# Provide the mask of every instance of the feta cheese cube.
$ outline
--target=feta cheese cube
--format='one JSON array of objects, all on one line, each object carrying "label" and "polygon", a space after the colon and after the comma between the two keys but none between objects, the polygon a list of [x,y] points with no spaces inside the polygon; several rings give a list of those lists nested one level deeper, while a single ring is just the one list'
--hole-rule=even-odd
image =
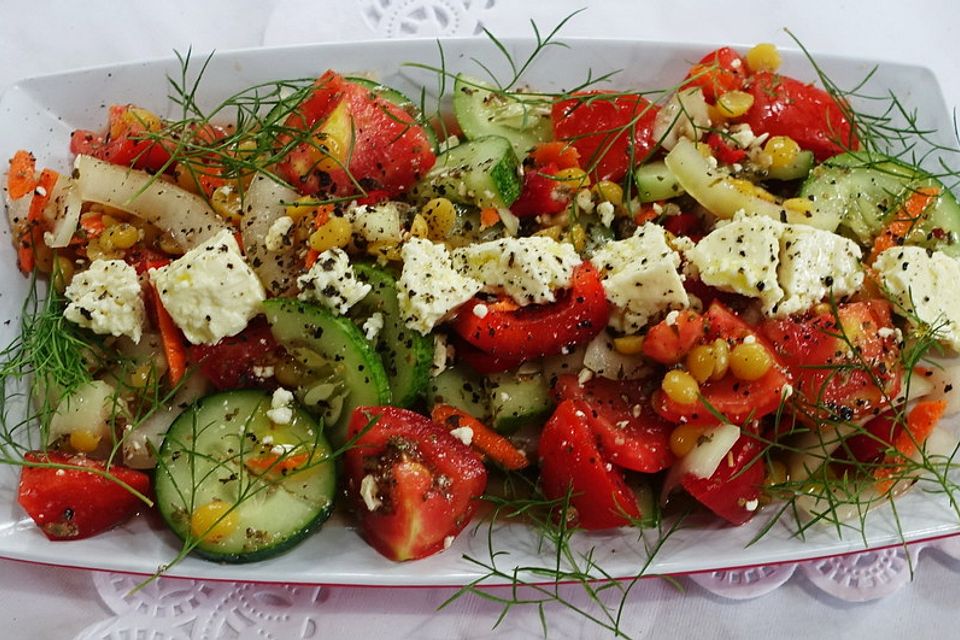
[{"label": "feta cheese cube", "polygon": [[777,272],[779,282],[784,292],[784,298],[770,309],[773,316],[785,316],[805,311],[821,301],[831,297],[838,300],[859,290],[863,284],[864,274],[860,261],[862,254],[860,247],[853,241],[833,233],[804,225],[787,225],[781,237],[780,262]]},{"label": "feta cheese cube", "polygon": [[763,216],[750,216],[739,212],[731,222],[720,226],[704,238],[692,249],[686,252],[686,257],[696,268],[705,284],[746,296],[760,299],[765,312],[773,308],[785,295],[778,281],[778,268],[780,260],[780,239],[787,225]]},{"label": "feta cheese cube", "polygon": [[189,341],[194,344],[212,344],[225,337],[235,335],[243,330],[251,319],[259,313],[266,293],[260,281],[244,260],[232,231],[224,230],[165,267],[149,270],[149,277],[156,289],[165,308]]},{"label": "feta cheese cube", "polygon": [[508,238],[471,245],[457,249],[453,253],[454,265],[464,274],[482,282],[485,290],[494,292],[503,291],[521,305],[550,303],[556,301],[555,290],[569,288],[573,271],[583,261],[571,244],[558,242],[544,235],[520,238]]},{"label": "feta cheese cube", "polygon": [[683,278],[678,270],[681,262],[681,256],[668,245],[665,229],[657,225],[648,223],[636,230],[633,236],[622,240],[607,243],[594,254],[591,261],[603,277],[603,284],[607,298],[615,308],[608,323],[617,330],[631,333],[635,332],[666,311],[683,308],[689,306],[689,298],[683,286]]},{"label": "feta cheese cube", "polygon": [[362,325],[362,329],[366,338],[371,342],[375,340],[384,326],[384,315],[380,312],[373,312],[370,316]]},{"label": "feta cheese cube", "polygon": [[398,284],[398,299],[400,310],[406,326],[425,335],[449,313],[466,302],[482,289],[482,283],[462,274],[454,268],[451,256],[443,245],[417,238],[412,238],[403,245],[401,252],[403,268]]},{"label": "feta cheese cube", "polygon": [[140,341],[145,314],[141,293],[141,286],[135,269],[122,260],[95,260],[88,269],[75,275],[64,294],[70,302],[64,312],[64,318],[100,335],[129,336],[136,344]]},{"label": "feta cheese cube", "polygon": [[346,314],[350,308],[365,297],[371,291],[371,285],[358,280],[350,264],[348,255],[340,248],[332,248],[320,254],[308,272],[298,277],[297,281],[300,291],[298,297],[302,300],[310,300],[317,301],[331,310],[342,315]]},{"label": "feta cheese cube", "polygon": [[389,201],[376,205],[361,205],[348,207],[345,212],[345,217],[351,224],[355,233],[369,243],[385,243],[400,242],[403,233],[399,206],[407,206],[402,204]]},{"label": "feta cheese cube", "polygon": [[271,402],[271,407],[266,413],[268,418],[274,423],[280,425],[289,425],[293,418],[293,412],[292,405],[294,398],[293,394],[288,390],[281,387],[274,391]]},{"label": "feta cheese cube", "polygon": [[960,280],[960,261],[938,251],[928,254],[925,248],[914,246],[904,246],[888,249],[879,255],[873,265],[879,274],[882,286],[894,304],[893,308],[895,312],[908,318],[916,325],[918,321],[935,329],[937,338],[955,351],[960,352],[960,297],[951,294]]}]

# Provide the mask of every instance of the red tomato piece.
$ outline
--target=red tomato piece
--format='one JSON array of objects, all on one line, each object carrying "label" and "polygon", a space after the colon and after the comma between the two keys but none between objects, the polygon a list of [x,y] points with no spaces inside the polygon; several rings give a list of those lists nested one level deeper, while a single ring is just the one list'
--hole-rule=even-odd
[{"label": "red tomato piece", "polygon": [[590,424],[592,412],[586,403],[567,399],[559,405],[541,433],[539,447],[541,482],[544,495],[549,499],[560,499],[571,493],[570,503],[576,510],[575,524],[586,529],[604,529],[631,525],[631,519],[637,519],[641,516],[635,494],[626,484],[621,472],[609,465],[599,450]]},{"label": "red tomato piece", "polygon": [[612,463],[620,467],[646,473],[654,473],[669,467],[675,459],[670,447],[670,435],[675,425],[661,418],[653,412],[648,396],[637,381],[616,381],[595,377],[581,385],[576,376],[569,373],[558,376],[552,391],[555,400],[559,403],[565,400],[578,400],[586,403],[591,411],[590,425],[597,440],[599,451]]},{"label": "red tomato piece", "polygon": [[[662,225],[665,229],[676,236],[685,236],[696,242],[703,238],[704,232],[702,221],[695,213],[679,213],[681,214],[664,217]],[[686,282],[693,281],[689,277]]]},{"label": "red tomato piece", "polygon": [[[343,457],[348,497],[355,508],[362,536],[379,552],[390,559],[400,561],[425,557],[443,549],[445,537],[457,535],[470,520],[486,487],[487,472],[479,455],[429,418],[408,410],[386,406],[357,408],[348,427],[350,437],[360,436]],[[378,504],[372,511],[360,492],[367,476],[374,480]]]},{"label": "red tomato piece", "polygon": [[674,319],[672,315],[650,328],[642,344],[642,351],[647,357],[663,364],[674,364],[678,362],[696,345],[701,341],[704,335],[704,318],[697,312],[690,310],[680,311]]},{"label": "red tomato piece", "polygon": [[519,217],[527,217],[539,215],[552,215],[562,212],[567,206],[571,200],[570,190],[560,181],[554,177],[559,170],[556,164],[551,163],[540,168],[529,168],[525,171],[522,189],[519,198],[509,206],[512,213]]},{"label": "red tomato piece", "polygon": [[274,338],[267,324],[262,318],[257,318],[238,335],[225,338],[212,345],[191,345],[189,349],[191,359],[198,364],[203,375],[219,390],[241,389],[254,387],[265,388],[272,388],[277,385],[273,376],[257,375],[257,369],[268,370],[283,359],[284,350]]},{"label": "red tomato piece", "polygon": [[749,436],[741,436],[710,478],[698,478],[689,474],[681,478],[681,484],[687,492],[717,515],[736,525],[744,524],[754,516],[758,508],[762,484],[765,477],[765,467],[761,457],[764,448],[758,440]]},{"label": "red tomato piece", "polygon": [[485,302],[475,298],[462,307],[453,321],[453,328],[461,338],[483,352],[514,365],[535,358],[560,353],[564,348],[590,340],[606,327],[610,311],[599,274],[588,261],[574,269],[570,289],[558,294],[556,302],[525,307],[509,311],[490,309],[481,319],[474,311],[474,307]]},{"label": "red tomato piece", "polygon": [[844,111],[833,97],[821,89],[786,76],[767,72],[759,72],[752,77],[750,91],[754,98],[754,103],[741,121],[749,125],[755,134],[760,135],[765,133],[771,136],[788,136],[797,142],[802,149],[812,151],[817,161],[822,161],[841,152],[858,149],[858,140]]},{"label": "red tomato piece", "polygon": [[552,119],[555,137],[569,142],[578,151],[582,166],[594,175],[596,180],[609,180],[618,182],[624,178],[632,160],[635,165],[643,162],[654,150],[653,126],[658,108],[640,95],[628,95],[616,97],[604,97],[604,92],[589,92],[555,103],[552,109]]},{"label": "red tomato piece", "polygon": [[[119,484],[90,471],[105,472],[104,463],[81,455],[72,455],[52,451],[48,452],[28,452],[24,459],[30,463],[64,465],[71,468],[39,467],[24,466],[21,471],[17,501],[50,540],[62,540],[86,538],[121,524],[146,506],[141,500]],[[149,475],[114,463],[108,471],[111,475],[147,497],[152,493]]]},{"label": "red tomato piece", "polygon": [[[706,382],[700,386],[700,392],[707,404],[700,400],[687,404],[679,403],[671,399],[659,389],[653,394],[653,405],[656,412],[669,422],[709,425],[721,422],[715,414],[720,413],[731,423],[742,426],[751,420],[756,420],[777,410],[782,402],[783,388],[790,381],[780,363],[776,362],[765,375],[754,381],[739,381],[731,372],[719,380]],[[760,333],[718,302],[713,302],[705,315],[706,329],[703,339],[703,344],[711,344],[717,339],[725,340],[731,349],[749,336],[765,346],[776,359],[776,352]]]},{"label": "red tomato piece", "polygon": [[[890,304],[878,299],[838,305],[836,317],[831,311],[799,317],[765,321],[762,327],[763,332],[786,363],[795,382],[797,400],[805,403],[804,410],[844,420],[856,419],[868,415],[886,404],[886,399],[898,395],[902,373],[898,339],[893,327]],[[846,341],[838,335],[841,329]]]},{"label": "red tomato piece", "polygon": [[735,51],[728,47],[723,47],[705,55],[697,64],[692,66],[687,76],[684,87],[700,87],[708,103],[713,104],[720,95],[727,92],[741,89],[747,77],[747,66],[745,60]]},{"label": "red tomato piece", "polygon": [[[282,175],[304,194],[348,195],[357,193],[358,185],[367,192],[382,191],[392,197],[403,193],[431,169],[436,159],[430,140],[421,124],[401,106],[393,103],[366,88],[346,80],[338,74],[328,71],[318,79],[313,93],[286,122],[286,127],[312,131],[311,140],[299,142],[278,167]],[[289,144],[293,141],[288,138],[280,143]]]},{"label": "red tomato piece", "polygon": [[151,124],[144,118],[137,115],[137,107],[129,105],[110,105],[108,115],[108,131],[106,135],[86,130],[75,130],[71,136],[70,151],[75,154],[89,155],[110,163],[155,172],[159,171],[170,161],[170,153],[161,143],[147,138],[151,132]]},{"label": "red tomato piece", "polygon": [[748,155],[746,150],[738,147],[716,132],[712,132],[706,137],[706,142],[710,147],[713,152],[713,154],[720,163],[732,165],[733,164],[742,162]]},{"label": "red tomato piece", "polygon": [[530,157],[535,167],[545,167],[551,165],[555,165],[557,169],[579,168],[579,153],[575,147],[568,143],[555,141],[542,143],[537,144],[530,153]]}]

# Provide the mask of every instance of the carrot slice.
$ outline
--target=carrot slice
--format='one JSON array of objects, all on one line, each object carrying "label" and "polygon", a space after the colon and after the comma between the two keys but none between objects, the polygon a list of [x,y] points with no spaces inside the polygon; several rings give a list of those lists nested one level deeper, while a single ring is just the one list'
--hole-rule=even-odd
[{"label": "carrot slice", "polygon": [[480,215],[481,228],[484,228],[492,226],[496,224],[500,221],[500,215],[498,210],[493,207],[482,208]]},{"label": "carrot slice", "polygon": [[182,334],[163,305],[155,288],[150,285],[151,292],[150,297],[153,302],[162,339],[164,351],[168,366],[168,372],[171,383],[175,385],[181,380],[186,371],[187,353]]},{"label": "carrot slice", "polygon": [[431,417],[433,421],[450,430],[458,428],[467,427],[473,431],[471,446],[504,468],[510,470],[517,470],[525,468],[529,463],[525,454],[514,446],[509,440],[487,426],[466,412],[447,404],[436,404],[432,410]]},{"label": "carrot slice", "polygon": [[895,483],[895,476],[902,471],[902,466],[897,461],[915,455],[920,447],[928,438],[944,414],[948,403],[944,400],[919,402],[908,414],[906,420],[906,428],[901,430],[893,439],[892,446],[898,453],[887,455],[883,465],[875,471],[874,475],[877,480],[877,489],[882,493],[889,491]]},{"label": "carrot slice", "polygon": [[15,200],[25,196],[34,190],[37,183],[35,173],[36,162],[34,156],[26,150],[18,150],[11,159],[9,171],[7,178],[7,191],[10,198]]},{"label": "carrot slice", "polygon": [[872,264],[880,253],[893,247],[901,245],[909,232],[922,222],[926,216],[926,209],[940,196],[940,189],[935,187],[922,187],[913,192],[905,201],[894,218],[887,226],[875,239],[871,253],[869,263]]},{"label": "carrot slice", "polygon": [[34,186],[34,194],[30,202],[26,224],[21,234],[17,245],[19,266],[22,272],[29,273],[34,269],[36,262],[36,254],[35,247],[43,242],[43,211],[50,199],[52,191],[59,177],[58,173],[49,169],[44,169]]},{"label": "carrot slice", "polygon": [[283,474],[301,467],[309,461],[309,453],[305,453],[279,455],[272,453],[259,456],[245,458],[244,463],[247,468],[258,474],[262,474],[268,472],[274,472]]}]

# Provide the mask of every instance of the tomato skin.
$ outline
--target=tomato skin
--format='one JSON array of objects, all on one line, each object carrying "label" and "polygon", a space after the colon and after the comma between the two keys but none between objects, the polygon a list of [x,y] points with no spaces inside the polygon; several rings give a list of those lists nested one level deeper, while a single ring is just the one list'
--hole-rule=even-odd
[{"label": "tomato skin", "polygon": [[700,394],[706,399],[707,404],[700,400],[687,404],[675,402],[659,389],[653,393],[653,405],[656,412],[669,422],[708,425],[721,423],[714,413],[720,413],[733,424],[742,425],[751,419],[756,420],[777,410],[782,402],[783,387],[791,380],[784,371],[781,363],[776,361],[776,352],[759,331],[747,324],[719,302],[713,302],[705,314],[706,326],[702,342],[709,345],[718,339],[726,340],[732,348],[749,336],[767,348],[775,360],[769,371],[758,379],[750,382],[738,380],[730,372],[717,382],[711,380],[700,385]]},{"label": "tomato skin", "polygon": [[76,130],[71,134],[70,151],[77,155],[89,155],[109,163],[155,172],[160,171],[170,160],[170,152],[157,142],[141,138],[148,132],[145,126],[132,117],[124,117],[134,105],[110,105],[108,113],[108,129],[114,134],[107,136],[89,130]]},{"label": "tomato skin", "polygon": [[555,401],[576,400],[587,404],[591,412],[590,426],[598,443],[598,450],[613,464],[623,468],[646,473],[654,473],[667,468],[675,461],[670,445],[670,435],[675,425],[662,419],[653,412],[648,396],[637,381],[616,381],[595,377],[581,385],[576,375],[563,374],[558,376],[552,391]]},{"label": "tomato skin", "polygon": [[759,72],[752,77],[750,91],[754,98],[754,104],[740,121],[749,124],[755,135],[788,136],[795,140],[802,149],[812,151],[818,162],[847,150],[855,150],[859,147],[857,138],[843,111],[834,98],[821,89],[786,76],[767,72]]},{"label": "tomato skin", "polygon": [[747,66],[745,60],[735,51],[729,47],[722,47],[706,55],[696,64],[692,66],[686,78],[685,87],[697,87],[701,89],[707,102],[713,104],[721,94],[735,90],[740,90],[743,86],[747,76]]},{"label": "tomato skin", "polygon": [[706,142],[710,147],[714,155],[719,162],[725,164],[733,164],[742,162],[748,155],[747,150],[737,147],[731,146],[730,142],[718,133],[712,132],[706,137]]},{"label": "tomato skin", "polygon": [[[577,97],[559,101],[552,106],[552,119],[555,138],[567,141],[577,150],[583,167],[591,172],[596,180],[609,180],[618,182],[624,178],[630,165],[631,158],[630,145],[634,163],[641,163],[655,148],[653,128],[658,108],[640,95],[629,95],[603,99],[604,92],[595,91],[575,94]],[[593,99],[589,96],[600,96]]]},{"label": "tomato skin", "polygon": [[541,482],[544,495],[549,499],[562,499],[570,492],[570,502],[577,512],[575,524],[585,529],[605,529],[631,525],[630,518],[638,519],[641,515],[633,492],[626,484],[620,471],[608,466],[598,447],[590,425],[591,411],[586,403],[574,400],[565,400],[559,405],[541,433],[539,447]]},{"label": "tomato skin", "polygon": [[567,207],[571,198],[568,189],[563,186],[560,181],[552,177],[560,170],[556,164],[551,163],[539,168],[530,168],[525,171],[522,189],[519,197],[510,207],[511,212],[518,217],[528,217],[540,215],[553,215],[561,212]]},{"label": "tomato skin", "polygon": [[269,327],[263,318],[258,318],[253,321],[240,333],[235,336],[224,338],[212,345],[191,345],[189,349],[190,357],[199,367],[204,376],[219,390],[225,390],[249,388],[262,388],[271,389],[277,386],[275,379],[271,375],[265,379],[253,373],[256,367],[272,367],[283,358],[284,350],[274,338]]},{"label": "tomato skin", "polygon": [[[65,469],[23,466],[21,473],[17,500],[49,540],[69,540],[86,538],[121,524],[145,507],[144,503],[126,489],[110,480],[80,468]],[[70,455],[56,451],[44,452],[27,452],[24,457],[27,462],[66,465],[101,471],[105,469],[103,462],[80,455]],[[150,496],[152,491],[149,475],[114,463],[108,472],[145,496]]]},{"label": "tomato skin", "polygon": [[[348,496],[358,517],[361,534],[378,552],[393,560],[400,561],[425,557],[443,549],[445,537],[456,535],[466,526],[476,509],[487,484],[487,472],[479,455],[429,418],[405,409],[384,407],[361,407],[355,410],[349,425],[349,437],[359,437],[343,457]],[[375,478],[381,504],[375,511],[370,511],[360,495],[361,484],[368,474]]]},{"label": "tomato skin", "polygon": [[[681,478],[681,484],[687,492],[717,515],[735,525],[740,525],[751,519],[757,511],[757,502],[760,498],[762,484],[765,477],[765,467],[761,458],[764,448],[757,439],[749,436],[741,436],[710,478],[698,478],[689,474]],[[729,464],[728,460],[733,460],[733,466]]]},{"label": "tomato skin", "polygon": [[662,364],[674,364],[678,362],[697,344],[701,341],[704,335],[704,318],[697,312],[690,310],[683,310],[672,321],[664,320],[650,328],[643,342],[642,349],[644,355]]},{"label": "tomato skin", "polygon": [[[325,133],[324,128],[339,107],[344,106],[344,122],[339,123],[338,150],[330,150],[332,154],[348,165],[347,170],[313,147],[317,144],[325,144],[323,139],[300,142],[277,167],[282,175],[303,194],[349,195],[358,192],[358,185],[367,192],[382,191],[391,197],[402,194],[432,168],[436,158],[432,145],[423,127],[401,107],[331,71],[327,71],[317,80],[313,93],[287,121],[285,126],[296,129],[311,129],[318,134]],[[292,141],[288,138],[280,143],[287,144]]]},{"label": "tomato skin", "polygon": [[599,274],[589,262],[584,262],[574,270],[570,289],[558,294],[556,302],[540,305],[533,305],[509,311],[491,309],[482,319],[473,312],[475,306],[485,303],[476,298],[464,304],[453,321],[453,330],[465,341],[483,352],[514,366],[530,359],[559,353],[566,347],[588,341],[605,328],[609,317],[610,310]]},{"label": "tomato skin", "polygon": [[[826,411],[841,419],[856,419],[872,414],[886,403],[886,398],[899,394],[902,372],[899,343],[893,328],[890,304],[884,300],[876,299],[838,305],[836,318],[831,310],[818,314],[766,321],[761,329],[790,370],[795,383],[798,401],[812,405],[804,408],[818,414]],[[856,352],[855,356],[849,353],[849,346],[838,335],[837,319]],[[884,338],[878,334],[882,328],[890,332]]]}]

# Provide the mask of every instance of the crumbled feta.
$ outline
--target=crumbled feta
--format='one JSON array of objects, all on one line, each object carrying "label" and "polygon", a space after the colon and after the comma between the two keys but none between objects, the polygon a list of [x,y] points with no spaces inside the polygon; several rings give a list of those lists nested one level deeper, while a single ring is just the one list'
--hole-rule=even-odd
[{"label": "crumbled feta", "polygon": [[354,233],[360,236],[368,243],[383,243],[398,242],[402,239],[403,231],[399,206],[406,206],[389,201],[378,205],[358,205],[349,206],[346,210],[344,216],[352,225]]},{"label": "crumbled feta", "polygon": [[678,271],[681,261],[680,255],[668,245],[664,228],[649,222],[636,230],[633,236],[622,240],[607,243],[594,254],[591,261],[604,278],[603,284],[607,298],[616,309],[611,315],[609,324],[618,330],[631,333],[637,331],[663,312],[688,306],[689,299],[683,285],[683,278]]},{"label": "crumbled feta", "polygon": [[258,378],[263,379],[267,379],[273,377],[275,373],[275,368],[272,366],[258,366],[254,365],[252,369],[252,373]]},{"label": "crumbled feta", "polygon": [[443,544],[443,548],[445,549],[449,549],[452,545],[455,539],[455,536],[451,535],[447,535],[449,536],[444,537]]},{"label": "crumbled feta", "polygon": [[772,309],[785,295],[779,283],[777,270],[780,262],[780,240],[786,225],[763,216],[749,216],[739,212],[731,222],[719,227],[704,238],[692,249],[686,252],[686,258],[696,267],[703,282],[711,286],[761,300],[765,311]]},{"label": "crumbled feta", "polygon": [[288,234],[295,221],[290,216],[281,216],[272,223],[265,237],[264,243],[268,251],[278,251],[282,249]]},{"label": "crumbled feta", "polygon": [[474,434],[473,429],[468,426],[462,426],[449,431],[450,435],[451,435],[467,446],[470,446],[473,440]]},{"label": "crumbled feta", "polygon": [[589,189],[580,189],[575,196],[575,202],[580,211],[584,213],[589,213],[593,212],[595,206],[593,200],[592,195]]},{"label": "crumbled feta", "polygon": [[367,509],[372,512],[376,510],[383,504],[378,495],[379,489],[376,479],[373,475],[368,474],[363,477],[360,484],[359,493]]},{"label": "crumbled feta", "polygon": [[455,355],[455,349],[453,345],[449,344],[446,335],[441,333],[434,334],[434,351],[431,366],[431,377],[439,376],[448,366],[452,362]]},{"label": "crumbled feta", "polygon": [[482,319],[486,317],[489,312],[489,308],[484,304],[478,304],[474,306],[472,312],[477,318]]},{"label": "crumbled feta", "polygon": [[129,336],[136,344],[140,342],[145,315],[140,283],[135,269],[122,260],[94,260],[88,269],[74,276],[64,293],[69,303],[64,312],[64,318],[100,335]]},{"label": "crumbled feta", "polygon": [[853,241],[833,233],[805,225],[787,225],[780,239],[781,248],[779,256],[778,280],[784,292],[784,299],[772,307],[772,316],[786,316],[805,311],[828,297],[838,300],[859,291],[863,283],[864,273],[860,261],[862,254],[860,247]]},{"label": "crumbled feta", "polygon": [[609,202],[602,202],[595,208],[602,224],[607,227],[611,226],[615,218],[615,208],[613,204]]},{"label": "crumbled feta", "polygon": [[314,300],[342,315],[347,313],[351,307],[364,298],[371,290],[372,286],[358,280],[350,264],[348,255],[341,249],[333,248],[321,253],[308,272],[298,277],[297,282],[300,289],[299,298],[303,300]]},{"label": "crumbled feta", "polygon": [[271,408],[266,412],[269,419],[274,423],[280,425],[290,424],[293,418],[293,410],[292,405],[294,398],[293,393],[281,387],[274,391],[271,402]]},{"label": "crumbled feta", "polygon": [[879,255],[873,265],[877,271],[883,288],[894,304],[894,311],[905,316],[915,324],[918,320],[936,330],[935,337],[960,353],[960,297],[951,294],[960,280],[960,262],[939,251],[928,254],[925,248],[914,246],[890,248]]},{"label": "crumbled feta", "polygon": [[555,290],[569,288],[573,271],[583,261],[570,243],[560,243],[544,235],[521,238],[508,238],[466,246],[455,250],[453,256],[455,266],[465,274],[483,283],[485,289],[489,291],[503,291],[521,305],[550,303],[556,301]]},{"label": "crumbled feta", "polygon": [[452,258],[443,245],[417,238],[412,238],[403,245],[401,252],[403,268],[398,284],[398,301],[405,325],[425,335],[449,313],[473,297],[482,287],[480,282],[457,271],[453,266]]},{"label": "crumbled feta", "polygon": [[243,330],[251,319],[260,312],[261,305],[266,296],[263,286],[242,255],[232,232],[224,230],[166,266],[149,271],[149,276],[170,316],[192,344],[212,344],[225,337],[235,335]]},{"label": "crumbled feta", "polygon": [[375,312],[362,324],[362,329],[367,340],[374,341],[384,326],[384,318],[382,312]]}]

